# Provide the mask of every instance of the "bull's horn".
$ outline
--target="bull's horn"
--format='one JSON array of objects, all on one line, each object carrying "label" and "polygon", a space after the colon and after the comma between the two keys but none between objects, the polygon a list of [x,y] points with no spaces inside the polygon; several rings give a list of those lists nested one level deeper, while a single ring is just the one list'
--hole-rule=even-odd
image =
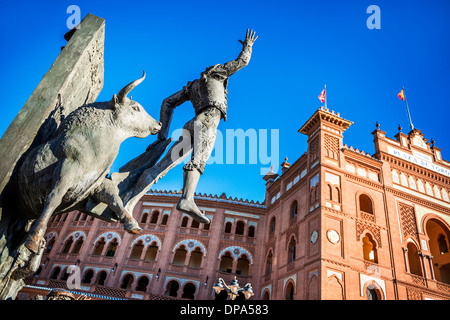
[{"label": "bull's horn", "polygon": [[120,91],[117,96],[119,102],[124,102],[125,99],[128,93],[138,85],[144,80],[146,75],[145,70],[143,72],[143,76],[140,78],[132,82],[127,85],[122,89]]}]

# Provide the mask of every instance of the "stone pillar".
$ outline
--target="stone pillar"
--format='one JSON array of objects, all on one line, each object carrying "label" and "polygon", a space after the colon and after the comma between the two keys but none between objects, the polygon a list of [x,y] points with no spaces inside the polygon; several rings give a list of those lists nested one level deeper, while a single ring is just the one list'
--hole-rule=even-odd
[{"label": "stone pillar", "polygon": [[187,251],[185,259],[184,266],[189,266],[190,258],[191,258],[191,254],[192,253],[188,252]]},{"label": "stone pillar", "polygon": [[[2,255],[0,259],[0,299],[14,299],[24,284],[23,280],[33,268],[21,268],[30,261],[39,266],[41,254],[35,255],[25,248],[19,239],[25,239],[27,234],[25,228],[14,231],[14,235],[9,234],[11,225],[20,223],[19,219],[16,214],[17,199],[13,181],[14,173],[17,165],[30,148],[49,140],[56,131],[62,118],[83,104],[94,102],[103,87],[104,65],[104,46],[105,24],[104,19],[88,14],[80,24],[80,28],[75,31],[50,68],[6,131],[0,140],[0,192],[2,200],[0,206],[0,251]],[[13,237],[18,240],[15,244],[9,243]],[[23,225],[28,221],[22,221]]]},{"label": "stone pillar", "polygon": [[424,254],[420,251],[419,250],[419,255],[423,271],[423,274],[424,278],[428,278],[428,274],[425,262],[424,260],[425,260]]},{"label": "stone pillar", "polygon": [[234,258],[232,264],[232,274],[236,274],[237,266],[237,262]]},{"label": "stone pillar", "polygon": [[433,269],[433,264],[432,259],[433,261],[433,256],[427,255],[427,257],[429,264],[430,271],[431,275],[431,279],[433,280],[437,280],[435,278],[434,267]]},{"label": "stone pillar", "polygon": [[147,252],[147,250],[150,245],[149,243],[146,247],[145,244],[143,244],[144,246],[139,259],[141,260],[139,261],[143,261]]},{"label": "stone pillar", "polygon": [[406,247],[402,247],[404,257],[405,269],[406,273],[409,273],[410,272],[409,268],[409,264],[407,255],[408,249]]}]

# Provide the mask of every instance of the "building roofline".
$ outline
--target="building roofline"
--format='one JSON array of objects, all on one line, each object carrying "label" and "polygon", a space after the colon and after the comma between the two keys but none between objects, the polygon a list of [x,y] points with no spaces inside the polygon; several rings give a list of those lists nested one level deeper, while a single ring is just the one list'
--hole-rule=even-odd
[{"label": "building roofline", "polygon": [[[204,194],[199,193],[195,193],[194,199],[203,200],[207,200],[217,202],[232,204],[241,205],[261,209],[266,209],[266,206],[262,204],[258,201],[255,202],[254,200],[249,201],[248,199],[243,200],[242,198],[238,199],[237,197],[233,198],[231,196],[227,197],[224,192],[220,196],[209,194],[204,193]],[[181,191],[163,190],[155,190],[151,189],[145,194],[148,195],[154,196],[177,197],[181,197]]]}]

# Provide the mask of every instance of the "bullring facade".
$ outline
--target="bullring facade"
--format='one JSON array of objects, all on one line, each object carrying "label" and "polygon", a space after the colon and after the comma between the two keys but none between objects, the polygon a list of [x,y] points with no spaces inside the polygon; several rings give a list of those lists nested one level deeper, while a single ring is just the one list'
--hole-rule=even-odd
[{"label": "bullring facade", "polygon": [[144,230],[139,236],[129,235],[117,224],[94,220],[78,212],[73,212],[52,218],[46,236],[48,247],[37,274],[27,279],[27,285],[18,296],[24,299],[53,288],[67,288],[68,278],[66,267],[78,265],[81,276],[81,288],[76,292],[85,293],[96,299],[215,299],[213,286],[219,277],[230,282],[235,276],[241,285],[251,282],[255,296],[251,299],[390,299],[450,299],[450,255],[449,248],[450,226],[450,163],[442,159],[441,150],[418,129],[403,134],[400,127],[394,138],[389,138],[378,124],[372,134],[376,152],[371,155],[343,143],[343,133],[353,124],[336,113],[321,106],[298,131],[308,138],[308,150],[290,165],[285,158],[280,174],[269,172],[264,178],[266,185],[265,201],[261,203],[216,195],[197,194],[196,201],[213,222],[208,226],[197,223],[175,208],[180,192],[150,190],[141,200],[133,213]]}]

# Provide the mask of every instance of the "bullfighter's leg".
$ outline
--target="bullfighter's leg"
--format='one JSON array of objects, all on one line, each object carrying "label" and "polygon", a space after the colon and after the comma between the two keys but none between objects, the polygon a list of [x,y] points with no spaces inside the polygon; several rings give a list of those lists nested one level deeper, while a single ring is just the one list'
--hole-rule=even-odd
[{"label": "bullfighter's leg", "polygon": [[198,115],[195,124],[195,131],[192,156],[191,161],[184,166],[183,181],[183,189],[182,196],[177,205],[177,209],[190,215],[197,221],[201,223],[208,224],[211,222],[196,205],[194,199],[195,191],[200,177],[203,172],[206,162],[212,153],[217,133],[217,128],[221,118],[221,115],[219,110],[215,108],[209,108]]},{"label": "bullfighter's leg", "polygon": [[[48,221],[56,209],[61,203],[64,196],[71,186],[72,181],[77,178],[76,175],[79,171],[73,168],[75,162],[72,162],[68,167],[68,160],[64,160],[62,164],[55,169],[52,190],[48,195],[45,202],[43,211],[41,215],[34,223],[31,231],[25,243],[25,247],[35,253],[39,252],[40,244],[46,232]],[[70,170],[66,170],[70,168]]]},{"label": "bullfighter's leg", "polygon": [[129,211],[133,210],[134,207],[141,198],[151,187],[155,183],[161,178],[170,170],[177,165],[192,151],[193,129],[191,133],[190,128],[193,128],[194,118],[185,124],[183,134],[171,147],[161,160],[155,165],[142,173],[137,182],[132,194],[125,200],[125,208]]}]

